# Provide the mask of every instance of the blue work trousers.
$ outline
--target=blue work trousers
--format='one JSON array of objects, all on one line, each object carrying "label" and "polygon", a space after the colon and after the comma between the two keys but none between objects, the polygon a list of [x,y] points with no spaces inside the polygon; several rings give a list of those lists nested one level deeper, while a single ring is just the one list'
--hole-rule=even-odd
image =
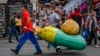
[{"label": "blue work trousers", "polygon": [[28,38],[32,43],[33,44],[34,44],[37,51],[40,51],[41,50],[36,38],[35,39],[35,34],[34,36],[33,32],[29,31],[30,32],[23,33],[20,40],[19,39],[19,43],[16,48],[18,50],[18,52],[26,41]]}]

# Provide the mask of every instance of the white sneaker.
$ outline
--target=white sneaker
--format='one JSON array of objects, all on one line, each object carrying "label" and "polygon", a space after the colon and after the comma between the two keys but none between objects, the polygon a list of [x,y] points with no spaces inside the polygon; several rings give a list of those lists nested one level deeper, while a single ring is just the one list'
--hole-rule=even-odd
[{"label": "white sneaker", "polygon": [[95,48],[100,48],[100,46],[99,45],[95,45]]}]

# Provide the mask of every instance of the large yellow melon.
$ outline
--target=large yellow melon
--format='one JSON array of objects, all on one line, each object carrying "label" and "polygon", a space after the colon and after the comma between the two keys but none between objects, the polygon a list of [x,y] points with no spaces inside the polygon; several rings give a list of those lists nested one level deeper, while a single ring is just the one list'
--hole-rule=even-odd
[{"label": "large yellow melon", "polygon": [[79,27],[78,23],[71,19],[66,20],[64,23],[63,23],[61,27],[62,31],[68,34],[69,34],[73,35],[74,33],[74,35],[79,33]]}]

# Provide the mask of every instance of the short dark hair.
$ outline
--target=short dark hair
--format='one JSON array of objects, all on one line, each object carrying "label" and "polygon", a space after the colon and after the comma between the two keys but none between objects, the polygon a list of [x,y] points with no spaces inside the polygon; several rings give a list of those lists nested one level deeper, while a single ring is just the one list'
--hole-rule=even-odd
[{"label": "short dark hair", "polygon": [[80,9],[79,8],[75,8],[75,11],[80,11]]},{"label": "short dark hair", "polygon": [[24,7],[26,9],[28,9],[27,5],[26,6],[25,4],[21,6]]},{"label": "short dark hair", "polygon": [[17,15],[18,14],[14,12],[13,15]]},{"label": "short dark hair", "polygon": [[17,18],[20,19],[21,18],[18,14]]}]

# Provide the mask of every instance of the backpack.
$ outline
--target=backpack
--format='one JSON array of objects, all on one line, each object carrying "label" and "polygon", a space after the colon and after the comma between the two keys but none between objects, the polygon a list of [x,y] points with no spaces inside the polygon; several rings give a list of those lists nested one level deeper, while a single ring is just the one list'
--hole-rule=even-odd
[{"label": "backpack", "polygon": [[15,25],[16,24],[15,19],[15,17],[12,17],[10,21],[11,26],[12,25]]}]

